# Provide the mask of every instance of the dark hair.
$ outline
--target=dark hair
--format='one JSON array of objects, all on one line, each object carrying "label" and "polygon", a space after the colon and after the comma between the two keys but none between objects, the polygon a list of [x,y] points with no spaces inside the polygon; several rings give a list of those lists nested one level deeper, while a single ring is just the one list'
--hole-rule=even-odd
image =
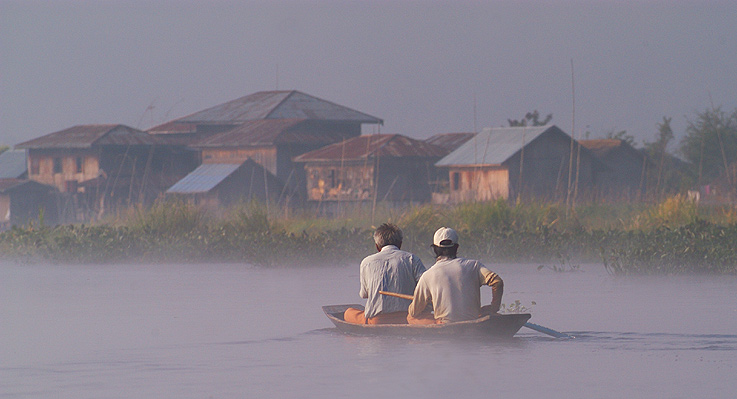
[{"label": "dark hair", "polygon": [[457,256],[457,251],[459,246],[460,245],[456,244],[451,247],[440,247],[435,245],[431,245],[435,253],[436,257],[444,256],[447,257],[452,258],[456,258]]},{"label": "dark hair", "polygon": [[394,245],[398,247],[402,245],[403,235],[402,230],[395,225],[388,223],[384,223],[377,228],[373,235],[374,240],[376,245],[380,248],[382,248],[387,245]]}]

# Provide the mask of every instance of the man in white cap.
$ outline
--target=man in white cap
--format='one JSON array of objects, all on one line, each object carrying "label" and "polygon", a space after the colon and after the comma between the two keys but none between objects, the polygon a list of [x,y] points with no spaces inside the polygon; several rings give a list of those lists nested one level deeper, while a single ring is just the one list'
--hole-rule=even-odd
[{"label": "man in white cap", "polygon": [[[438,324],[476,319],[482,315],[495,313],[500,309],[503,292],[503,281],[497,274],[489,270],[480,261],[457,257],[458,243],[458,235],[456,231],[450,228],[442,227],[435,232],[432,247],[437,257],[436,263],[423,274],[418,283],[414,293],[414,298],[408,309],[408,323],[413,324]],[[480,301],[480,288],[483,284],[492,287],[492,303],[481,308]],[[434,313],[426,309],[431,303]]]},{"label": "man in white cap", "polygon": [[376,248],[378,252],[368,256],[360,264],[360,296],[367,299],[365,309],[348,308],[344,314],[344,321],[360,324],[407,324],[407,310],[411,300],[396,297],[381,295],[378,291],[386,291],[409,295],[414,292],[417,282],[425,271],[425,267],[419,257],[400,249],[403,241],[403,233],[396,225],[385,223],[376,229],[373,236]]}]

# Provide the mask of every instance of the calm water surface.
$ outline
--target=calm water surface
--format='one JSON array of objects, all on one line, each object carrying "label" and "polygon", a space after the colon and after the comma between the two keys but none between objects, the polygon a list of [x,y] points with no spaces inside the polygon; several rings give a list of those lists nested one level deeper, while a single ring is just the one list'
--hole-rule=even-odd
[{"label": "calm water surface", "polygon": [[[524,328],[513,340],[498,342],[482,340],[438,340],[347,336],[337,332],[319,309],[323,304],[362,303],[358,297],[358,266],[312,267],[301,269],[264,269],[240,265],[23,265],[0,262],[0,398],[395,398],[419,396],[430,398],[734,398],[737,388],[737,277],[609,277],[601,265],[584,265],[582,272],[537,271],[537,265],[501,265],[485,262],[505,279],[505,304],[518,300],[532,309],[532,322],[577,336],[575,340],[556,340]],[[490,301],[489,290],[484,289],[484,301]]]}]

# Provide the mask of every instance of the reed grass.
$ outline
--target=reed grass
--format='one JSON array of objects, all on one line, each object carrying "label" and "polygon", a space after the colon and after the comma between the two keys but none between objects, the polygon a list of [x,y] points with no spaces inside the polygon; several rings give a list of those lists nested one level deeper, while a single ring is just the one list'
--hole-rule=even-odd
[{"label": "reed grass", "polygon": [[479,258],[487,262],[535,262],[555,265],[554,270],[574,270],[579,262],[602,262],[609,272],[615,274],[674,274],[692,272],[737,274],[737,207],[700,206],[681,197],[671,197],[657,204],[623,204],[617,205],[581,204],[566,217],[565,207],[558,204],[527,204],[498,201],[445,207],[426,205],[403,208],[379,207],[376,213],[359,208],[335,218],[318,217],[306,211],[285,213],[258,203],[243,203],[216,214],[182,202],[161,202],[148,209],[136,209],[114,220],[91,225],[71,225],[51,226],[38,225],[16,226],[0,234],[0,256],[5,258],[74,263],[142,262],[235,262],[277,267],[275,266],[354,263],[374,251],[371,236],[376,223],[393,222],[404,230],[403,248],[415,253],[428,263],[432,263],[433,254],[430,248],[434,231],[441,226],[453,227],[460,232],[461,256]]}]

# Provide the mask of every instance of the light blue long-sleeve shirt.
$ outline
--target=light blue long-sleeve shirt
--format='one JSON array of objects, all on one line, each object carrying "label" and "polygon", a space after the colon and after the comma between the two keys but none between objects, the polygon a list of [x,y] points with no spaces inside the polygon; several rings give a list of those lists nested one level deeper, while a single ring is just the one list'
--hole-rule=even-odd
[{"label": "light blue long-sleeve shirt", "polygon": [[374,317],[380,313],[388,313],[407,310],[411,301],[405,299],[379,294],[379,290],[412,295],[417,283],[426,269],[419,257],[400,249],[393,245],[387,245],[382,248],[380,252],[368,256],[360,264],[360,281],[361,285],[359,295],[363,298],[367,298],[364,316],[368,318]]}]

